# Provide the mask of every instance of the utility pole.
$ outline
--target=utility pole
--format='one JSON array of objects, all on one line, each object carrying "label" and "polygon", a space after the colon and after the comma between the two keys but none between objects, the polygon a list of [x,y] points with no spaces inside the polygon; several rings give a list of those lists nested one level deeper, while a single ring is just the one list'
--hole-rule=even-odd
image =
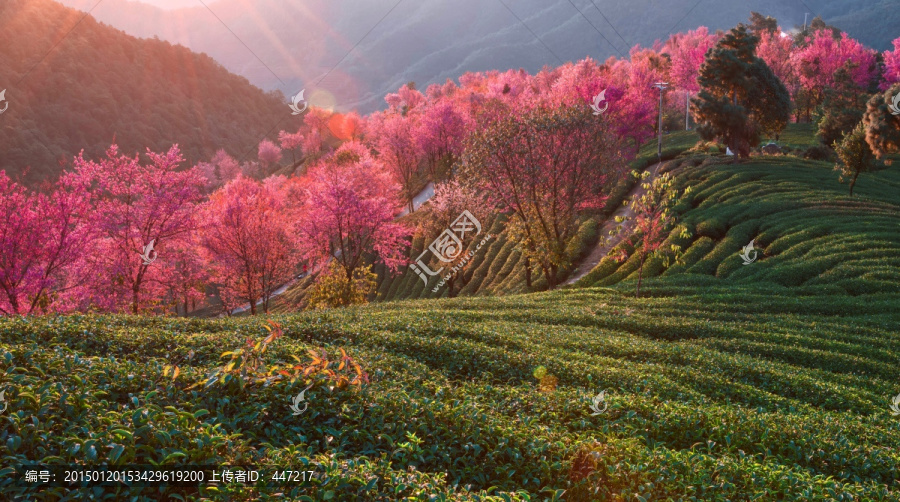
[{"label": "utility pole", "polygon": [[807,22],[808,14],[810,13],[805,13],[804,18],[804,23],[803,34],[806,35],[807,31]]},{"label": "utility pole", "polygon": [[658,132],[658,158],[661,163],[662,141],[662,115],[663,95],[664,91],[668,86],[669,84],[665,82],[658,82],[653,85],[653,87],[659,89],[660,94],[659,109]]}]

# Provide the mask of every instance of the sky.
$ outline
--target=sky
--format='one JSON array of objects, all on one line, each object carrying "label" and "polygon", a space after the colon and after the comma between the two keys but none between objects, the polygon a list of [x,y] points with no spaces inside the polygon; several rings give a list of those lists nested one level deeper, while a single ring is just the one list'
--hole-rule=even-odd
[{"label": "sky", "polygon": [[172,9],[186,7],[202,6],[199,0],[137,0],[139,2],[166,9]]}]

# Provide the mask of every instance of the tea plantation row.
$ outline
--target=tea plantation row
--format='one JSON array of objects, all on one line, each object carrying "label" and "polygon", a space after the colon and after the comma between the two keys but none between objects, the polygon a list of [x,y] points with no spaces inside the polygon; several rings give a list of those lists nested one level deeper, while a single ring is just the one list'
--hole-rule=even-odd
[{"label": "tea plantation row", "polygon": [[[8,409],[0,418],[0,456],[5,467],[30,462],[98,464],[245,464],[290,466],[318,472],[315,482],[294,488],[271,482],[252,487],[93,488],[98,498],[159,497],[162,493],[219,500],[247,500],[304,496],[306,500],[352,499],[541,500],[561,495],[566,500],[692,499],[697,500],[801,499],[898,500],[900,424],[888,406],[900,389],[895,376],[900,344],[897,292],[853,297],[830,295],[803,296],[780,286],[738,286],[711,278],[650,283],[655,296],[637,299],[609,289],[584,289],[514,297],[418,301],[277,317],[285,332],[266,352],[266,365],[307,358],[306,348],[326,348],[333,357],[341,347],[368,372],[369,384],[332,390],[319,378],[306,394],[309,409],[297,416],[290,412],[291,399],[308,384],[304,379],[267,385],[189,387],[228,361],[219,354],[267,336],[260,319],[192,320],[114,316],[15,318],[0,320],[0,365]],[[532,373],[541,365],[557,379],[556,388],[541,390]],[[591,398],[605,389],[607,411],[592,416]],[[34,496],[27,487],[12,485],[6,468],[4,493]],[[47,488],[41,494],[74,494],[63,488]],[[180,369],[173,380],[167,365]]]}]

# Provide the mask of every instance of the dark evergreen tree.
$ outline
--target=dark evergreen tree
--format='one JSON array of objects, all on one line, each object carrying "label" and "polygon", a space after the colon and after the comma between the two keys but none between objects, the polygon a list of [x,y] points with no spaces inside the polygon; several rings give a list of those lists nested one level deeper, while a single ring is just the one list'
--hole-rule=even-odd
[{"label": "dark evergreen tree", "polygon": [[766,16],[754,11],[751,14],[749,24],[749,29],[757,36],[766,31],[774,33],[778,31],[778,22],[774,17]]},{"label": "dark evergreen tree", "polygon": [[764,61],[754,54],[759,38],[749,33],[747,26],[739,25],[724,36],[711,51],[700,70],[699,82],[702,89],[692,101],[692,111],[698,122],[698,131],[705,140],[719,139],[735,153],[735,159],[749,156],[750,148],[759,144],[761,134],[776,135],[786,126],[791,111],[790,96],[785,87]]}]

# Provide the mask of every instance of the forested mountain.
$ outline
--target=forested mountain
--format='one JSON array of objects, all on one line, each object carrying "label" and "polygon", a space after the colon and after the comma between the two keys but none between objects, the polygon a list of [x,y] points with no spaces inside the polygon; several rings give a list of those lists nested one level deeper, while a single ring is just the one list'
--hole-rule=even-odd
[{"label": "forested mountain", "polygon": [[[891,49],[890,42],[900,35],[900,4],[895,0],[866,0],[852,3],[853,9],[843,13],[833,7],[835,15],[828,19],[829,24],[836,26],[850,33],[854,33],[860,41],[872,47],[880,49]],[[834,2],[840,4],[843,2]]]},{"label": "forested mountain", "polygon": [[230,73],[212,58],[157,39],[139,39],[50,0],[4,0],[0,5],[0,91],[5,90],[7,109],[0,117],[0,168],[30,184],[52,178],[83,148],[86,156],[97,157],[115,140],[123,153],[143,152],[146,147],[162,152],[177,142],[188,161],[194,162],[208,158],[220,147],[239,158],[256,146],[260,137],[290,115],[283,96],[277,92],[263,92],[244,78]]},{"label": "forested mountain", "polygon": [[422,88],[456,78],[464,72],[523,68],[533,73],[545,65],[557,66],[564,60],[579,60],[588,55],[599,60],[627,54],[633,45],[651,46],[655,40],[666,40],[669,34],[707,25],[711,30],[727,29],[747,20],[753,10],[776,18],[786,31],[818,16],[876,49],[885,51],[900,33],[897,28],[900,11],[893,0],[812,0],[783,2],[779,0],[718,1],[712,0],[673,0],[665,3],[654,0],[523,0],[501,2],[477,0],[430,0],[422,2],[323,0],[216,0],[189,8],[165,11],[140,2],[125,0],[59,0],[91,12],[93,16],[136,36],[157,37],[210,55],[231,71],[244,76],[263,89],[279,89],[290,95],[306,87],[308,97],[318,88],[323,104],[366,112],[384,108],[383,96],[412,80]]}]

